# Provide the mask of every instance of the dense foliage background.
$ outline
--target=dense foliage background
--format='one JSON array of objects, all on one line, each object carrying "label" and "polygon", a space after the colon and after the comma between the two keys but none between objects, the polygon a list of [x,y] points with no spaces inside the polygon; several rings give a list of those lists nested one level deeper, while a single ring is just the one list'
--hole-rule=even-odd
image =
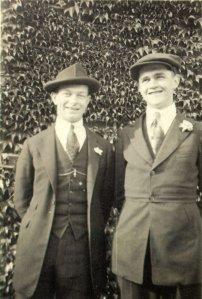
[{"label": "dense foliage background", "polygon": [[[98,79],[102,86],[98,94],[93,99],[90,105],[85,118],[88,125],[112,142],[116,136],[117,128],[134,120],[144,110],[144,104],[137,92],[136,84],[131,80],[128,70],[132,63],[145,54],[153,52],[167,52],[179,55],[183,59],[182,82],[175,97],[178,108],[198,120],[202,120],[202,113],[199,92],[200,71],[201,67],[199,42],[202,19],[200,13],[201,5],[200,1],[170,1],[88,0],[1,0],[1,6],[3,15],[2,28],[2,79],[1,132],[2,140],[0,144],[2,165],[0,192],[1,196],[0,203],[0,297],[13,298],[12,278],[15,247],[19,226],[19,220],[13,208],[12,200],[14,177],[14,167],[16,158],[20,152],[22,144],[26,137],[35,134],[49,125],[55,118],[55,109],[50,100],[50,96],[43,89],[43,83],[54,77],[58,71],[78,61],[85,66],[89,74]],[[108,298],[117,298],[116,285],[109,271],[109,283],[107,288]],[[110,241],[114,226],[116,211],[112,209],[112,216],[106,231],[109,237],[109,257],[110,255]]]}]

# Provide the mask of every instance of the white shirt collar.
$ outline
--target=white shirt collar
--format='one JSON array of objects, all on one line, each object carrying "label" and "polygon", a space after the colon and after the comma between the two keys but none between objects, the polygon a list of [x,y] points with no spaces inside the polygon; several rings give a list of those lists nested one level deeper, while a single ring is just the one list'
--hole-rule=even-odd
[{"label": "white shirt collar", "polygon": [[150,126],[154,119],[154,116],[155,112],[159,112],[161,116],[160,120],[160,124],[164,132],[164,134],[166,134],[170,126],[177,114],[176,109],[175,103],[172,103],[171,105],[165,108],[161,109],[156,109],[149,106],[147,106],[146,111],[146,123],[148,130]]},{"label": "white shirt collar", "polygon": [[[59,117],[57,117],[56,120],[55,126],[64,130],[65,129],[69,130],[71,123]],[[83,119],[81,119],[78,121],[73,123],[75,129],[83,126]]]},{"label": "white shirt collar", "polygon": [[[56,118],[55,127],[55,131],[58,138],[64,149],[66,150],[66,148],[67,138],[71,123],[65,120],[58,117]],[[83,124],[83,119],[81,119],[78,121],[73,123],[74,127],[74,131],[77,137],[80,146],[80,150],[83,145],[86,138],[86,132],[85,128]]]}]

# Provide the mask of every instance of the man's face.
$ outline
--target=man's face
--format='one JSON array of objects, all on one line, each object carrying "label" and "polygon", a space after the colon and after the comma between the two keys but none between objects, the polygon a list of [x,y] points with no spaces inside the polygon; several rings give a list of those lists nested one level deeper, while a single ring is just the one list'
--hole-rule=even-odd
[{"label": "man's face", "polygon": [[52,99],[54,103],[57,107],[57,116],[64,120],[68,121],[69,122],[76,122],[80,120],[85,112],[87,107],[90,100],[90,97],[88,93],[88,86],[84,85],[66,85],[59,88],[58,92],[53,92],[52,95]]},{"label": "man's face", "polygon": [[173,103],[173,94],[175,90],[179,84],[179,76],[172,71],[168,69],[164,66],[160,64],[153,64],[151,65],[143,66],[140,70],[138,84],[138,89],[148,106],[159,109],[165,108]]}]

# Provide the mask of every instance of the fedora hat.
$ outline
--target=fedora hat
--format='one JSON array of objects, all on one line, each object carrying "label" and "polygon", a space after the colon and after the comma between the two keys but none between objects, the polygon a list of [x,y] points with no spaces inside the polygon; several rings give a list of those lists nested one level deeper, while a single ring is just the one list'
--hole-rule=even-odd
[{"label": "fedora hat", "polygon": [[151,64],[161,64],[166,66],[170,69],[175,71],[180,69],[181,68],[182,60],[179,56],[171,54],[163,53],[155,53],[151,54],[148,54],[139,59],[135,64],[134,63],[130,69],[130,74],[133,80],[138,80],[140,70],[143,66]]},{"label": "fedora hat", "polygon": [[59,72],[55,79],[44,83],[44,89],[49,92],[51,92],[64,85],[78,84],[79,85],[87,85],[89,88],[90,92],[95,92],[99,89],[100,85],[98,81],[96,79],[88,77],[87,73],[83,67],[80,63],[76,63],[76,64],[70,66]]}]

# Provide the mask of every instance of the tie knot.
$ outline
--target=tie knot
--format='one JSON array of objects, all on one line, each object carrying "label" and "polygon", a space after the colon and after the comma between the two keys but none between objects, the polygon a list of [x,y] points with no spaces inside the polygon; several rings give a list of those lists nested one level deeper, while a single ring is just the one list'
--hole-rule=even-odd
[{"label": "tie knot", "polygon": [[151,124],[152,128],[153,127],[157,126],[157,123],[158,125],[161,117],[161,114],[159,112],[155,112],[153,116],[153,120]]},{"label": "tie knot", "polygon": [[155,112],[154,115],[154,120],[155,118],[158,122],[160,120],[161,116],[160,112]]}]

